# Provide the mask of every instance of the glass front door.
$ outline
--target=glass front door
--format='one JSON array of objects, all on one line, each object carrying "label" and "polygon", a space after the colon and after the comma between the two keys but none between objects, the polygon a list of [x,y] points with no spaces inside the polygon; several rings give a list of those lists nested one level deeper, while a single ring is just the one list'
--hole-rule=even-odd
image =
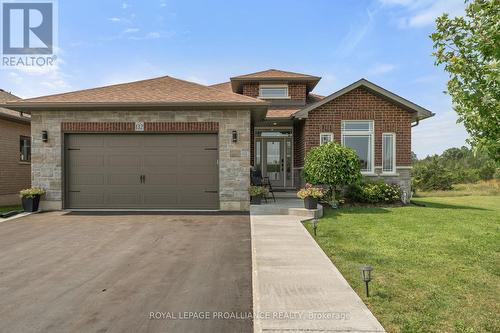
[{"label": "glass front door", "polygon": [[264,162],[264,176],[268,177],[270,182],[273,187],[280,187],[284,186],[284,179],[283,175],[284,171],[283,146],[283,139],[264,139],[265,155]]},{"label": "glass front door", "polygon": [[263,177],[268,177],[273,188],[293,188],[293,137],[291,128],[256,128],[255,131],[254,167],[262,172]]}]

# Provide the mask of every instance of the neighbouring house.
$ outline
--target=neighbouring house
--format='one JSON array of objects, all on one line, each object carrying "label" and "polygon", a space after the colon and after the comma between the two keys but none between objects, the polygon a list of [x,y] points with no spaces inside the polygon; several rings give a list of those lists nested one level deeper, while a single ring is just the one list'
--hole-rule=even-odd
[{"label": "neighbouring house", "polygon": [[48,190],[41,206],[45,209],[78,209],[113,208],[249,210],[248,186],[250,165],[260,169],[276,189],[294,189],[302,184],[301,172],[305,154],[314,146],[334,140],[356,150],[360,158],[364,175],[368,178],[380,178],[398,184],[409,194],[411,163],[411,128],[423,119],[431,117],[433,113],[364,79],[324,97],[311,93],[321,77],[271,69],[260,72],[233,77],[228,82],[207,86],[166,76],[152,79],[23,100],[6,103],[9,108],[32,114],[32,184]]},{"label": "neighbouring house", "polygon": [[[0,107],[0,206],[20,205],[19,190],[30,187],[31,171],[31,145],[30,118],[28,114]],[[20,98],[10,93],[0,89],[0,105],[9,101],[19,100]]]}]

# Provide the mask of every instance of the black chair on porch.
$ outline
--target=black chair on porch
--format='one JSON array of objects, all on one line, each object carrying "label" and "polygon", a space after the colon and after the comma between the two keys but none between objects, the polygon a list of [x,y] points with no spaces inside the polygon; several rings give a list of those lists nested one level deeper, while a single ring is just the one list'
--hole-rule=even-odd
[{"label": "black chair on porch", "polygon": [[[276,201],[273,189],[268,177],[264,177],[262,176],[262,172],[253,168],[251,168],[250,175],[251,185],[256,186],[262,186],[266,188],[274,201],[275,203]],[[267,204],[267,202],[268,196],[263,196]]]}]

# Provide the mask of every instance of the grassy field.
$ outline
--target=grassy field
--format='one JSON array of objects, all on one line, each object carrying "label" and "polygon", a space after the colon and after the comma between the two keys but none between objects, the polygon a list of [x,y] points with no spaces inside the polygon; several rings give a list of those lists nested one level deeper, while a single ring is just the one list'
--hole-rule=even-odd
[{"label": "grassy field", "polygon": [[[500,196],[419,197],[416,201],[427,207],[410,206],[397,208],[350,208],[335,210],[328,210],[318,226],[317,241],[330,258],[384,326],[390,332],[500,332]],[[359,269],[364,263],[374,265],[373,280],[370,284],[372,296],[366,299]],[[307,228],[312,231],[308,223]]]},{"label": "grassy field", "polygon": [[457,184],[453,185],[453,189],[449,191],[417,192],[417,197],[440,197],[463,196],[496,196],[500,195],[500,180],[496,179],[486,181],[481,181],[476,183],[464,184]]}]

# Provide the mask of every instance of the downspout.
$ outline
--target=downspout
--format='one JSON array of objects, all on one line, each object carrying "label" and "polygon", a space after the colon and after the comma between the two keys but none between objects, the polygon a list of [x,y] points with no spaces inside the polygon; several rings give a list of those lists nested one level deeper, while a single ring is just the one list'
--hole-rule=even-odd
[{"label": "downspout", "polygon": [[416,123],[411,125],[411,127],[415,127],[419,125],[419,120],[417,117]]}]

